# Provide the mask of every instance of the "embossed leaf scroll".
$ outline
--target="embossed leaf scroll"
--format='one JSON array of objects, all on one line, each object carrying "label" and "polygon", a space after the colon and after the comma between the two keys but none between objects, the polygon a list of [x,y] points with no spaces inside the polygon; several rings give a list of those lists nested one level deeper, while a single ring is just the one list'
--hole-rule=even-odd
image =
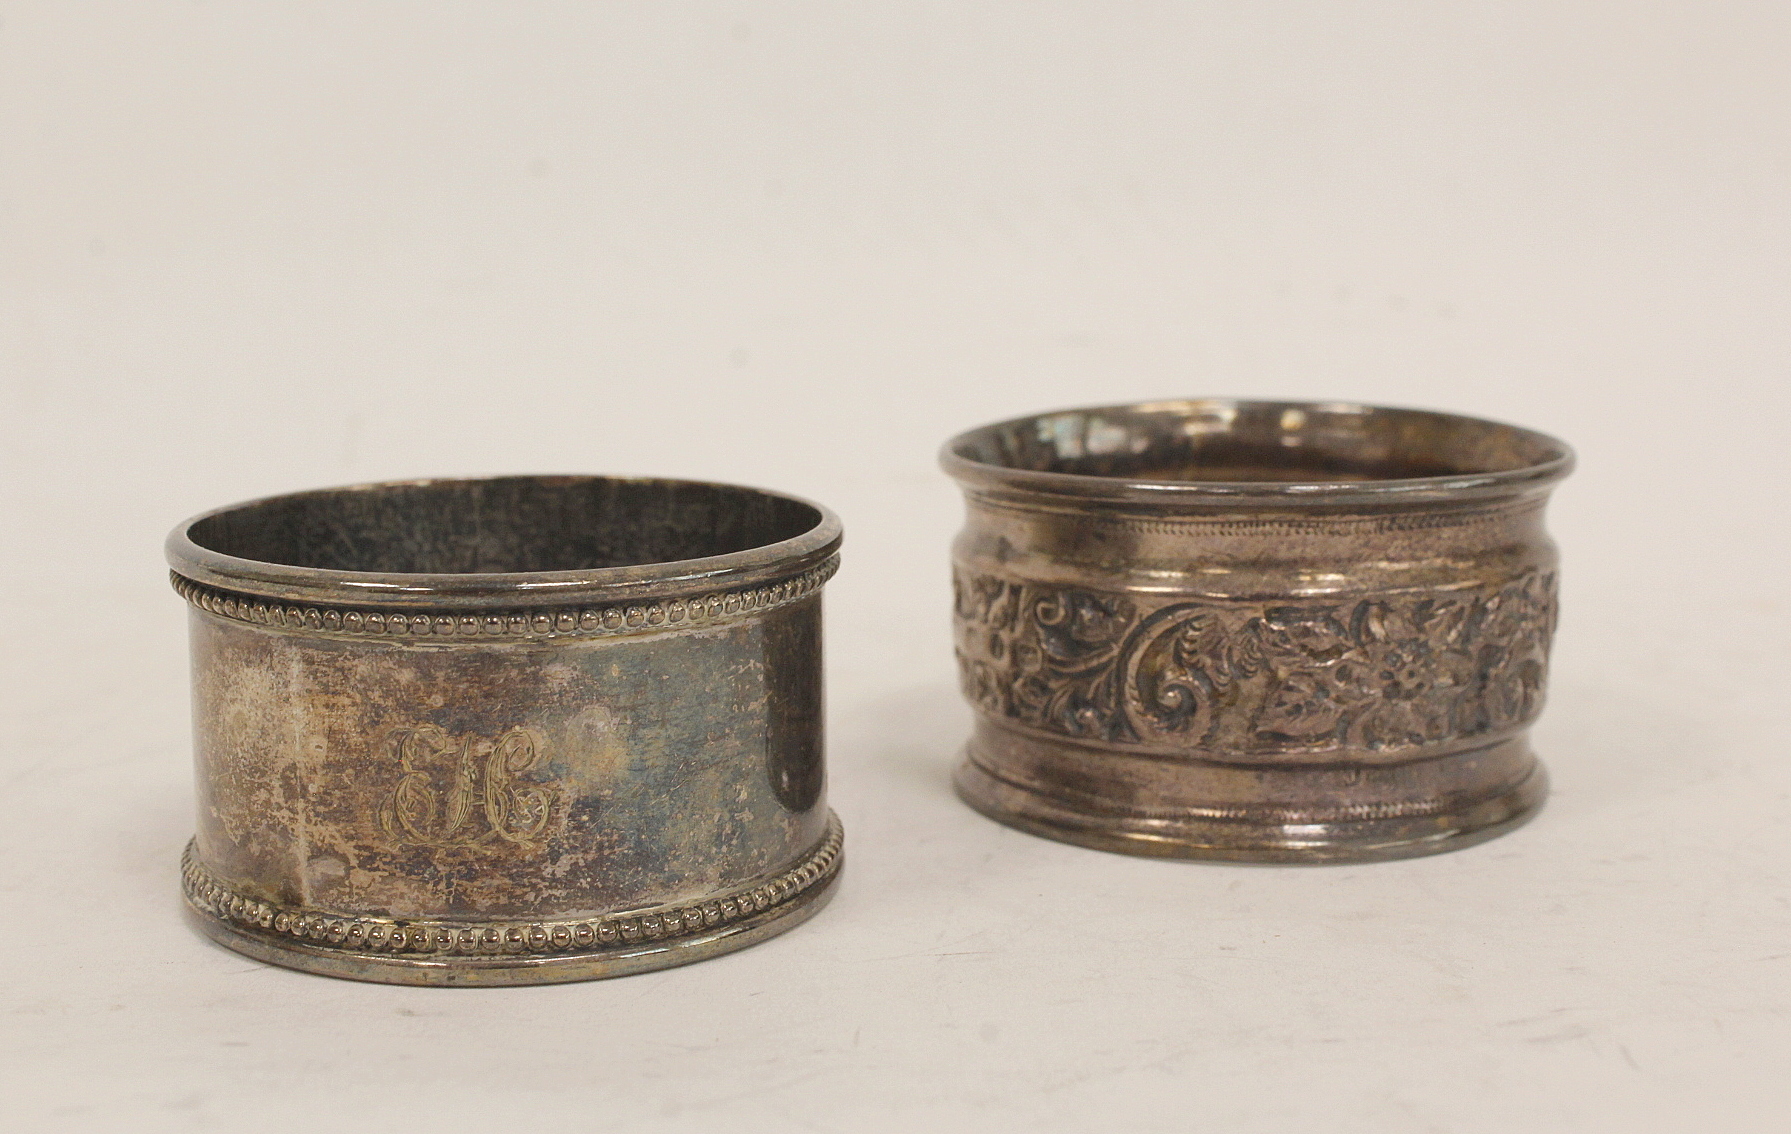
[{"label": "embossed leaf scroll", "polygon": [[1148,610],[1128,596],[961,574],[955,580],[959,667],[965,693],[983,711],[1041,730],[1076,737],[1176,748],[1264,753],[1319,753],[1353,746],[1385,751],[1423,748],[1525,724],[1539,712],[1556,606],[1553,573],[1531,572],[1490,587],[1404,592],[1374,597],[1268,605],[1235,600],[1183,601]]},{"label": "embossed leaf scroll", "polygon": [[548,786],[516,778],[534,768],[540,760],[538,740],[530,730],[513,728],[490,743],[471,736],[454,739],[437,726],[425,725],[394,730],[386,740],[390,758],[399,765],[403,775],[381,807],[381,826],[399,842],[438,847],[468,846],[499,840],[515,844],[532,844],[540,838],[549,822],[555,794]]}]

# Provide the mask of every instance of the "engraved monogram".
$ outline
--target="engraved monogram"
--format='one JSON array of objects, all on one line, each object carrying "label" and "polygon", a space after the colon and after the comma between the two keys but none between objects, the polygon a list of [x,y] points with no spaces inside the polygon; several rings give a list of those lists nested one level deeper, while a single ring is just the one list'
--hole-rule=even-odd
[{"label": "engraved monogram", "polygon": [[1177,748],[1263,753],[1318,753],[1355,747],[1382,750],[1416,749],[1522,725],[1539,713],[1556,608],[1554,574],[1535,571],[1492,585],[1330,601],[1264,604],[1240,600],[1186,601],[1151,607],[1143,597],[1037,585],[960,572],[955,578],[957,653],[965,695],[986,713],[1066,736]]},{"label": "engraved monogram", "polygon": [[546,784],[517,778],[538,767],[542,745],[532,731],[515,727],[491,742],[468,735],[457,739],[432,724],[394,730],[385,741],[391,758],[404,774],[381,806],[380,821],[386,832],[401,842],[436,847],[465,847],[498,841],[526,845],[536,843],[547,827],[557,793]]}]

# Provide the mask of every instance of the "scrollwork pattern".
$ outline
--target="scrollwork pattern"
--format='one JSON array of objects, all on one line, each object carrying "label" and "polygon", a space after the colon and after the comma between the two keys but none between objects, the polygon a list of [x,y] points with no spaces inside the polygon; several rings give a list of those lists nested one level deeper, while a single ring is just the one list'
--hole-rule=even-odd
[{"label": "scrollwork pattern", "polygon": [[1341,749],[1414,750],[1519,726],[1539,713],[1556,607],[1554,574],[1534,570],[1495,584],[1312,602],[1264,604],[1238,600],[1181,601],[1152,606],[1143,597],[1047,586],[960,571],[955,578],[957,653],[965,696],[984,712],[1040,730],[1081,738],[1175,748],[1265,753],[1320,753]]},{"label": "scrollwork pattern", "polygon": [[393,730],[386,744],[403,774],[380,809],[380,822],[389,835],[403,843],[439,847],[475,845],[495,840],[526,846],[538,841],[547,827],[555,795],[550,787],[516,777],[535,768],[540,760],[537,738],[527,729],[513,728],[491,743],[468,735],[457,739],[431,724]]}]

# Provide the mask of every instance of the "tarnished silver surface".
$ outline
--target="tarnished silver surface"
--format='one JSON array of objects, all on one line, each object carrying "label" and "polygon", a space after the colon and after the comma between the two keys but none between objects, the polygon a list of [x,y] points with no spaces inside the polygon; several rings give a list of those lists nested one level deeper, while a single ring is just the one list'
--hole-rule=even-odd
[{"label": "tarnished silver surface", "polygon": [[190,602],[199,826],[182,865],[187,900],[204,930],[228,947],[277,964],[353,979],[440,985],[528,984],[603,977],[685,963],[751,944],[795,925],[824,905],[840,868],[840,826],[824,803],[820,590],[837,566],[841,527],[826,509],[791,497],[721,484],[591,477],[512,477],[379,484],[296,494],[221,509],[178,526],[167,544],[176,589]]},{"label": "tarnished silver surface", "polygon": [[978,715],[957,779],[960,795],[985,814],[1034,833],[1109,850],[1175,857],[1292,862],[1374,860],[1443,851],[1493,836],[1527,819],[1545,798],[1545,777],[1526,740],[1540,708],[1556,611],[1556,552],[1542,525],[1546,494],[1571,469],[1572,453],[1556,439],[1515,427],[1447,414],[1346,405],[1197,400],[1063,411],[986,426],[949,441],[941,461],[966,491],[968,518],[954,551],[956,649],[964,691]]}]

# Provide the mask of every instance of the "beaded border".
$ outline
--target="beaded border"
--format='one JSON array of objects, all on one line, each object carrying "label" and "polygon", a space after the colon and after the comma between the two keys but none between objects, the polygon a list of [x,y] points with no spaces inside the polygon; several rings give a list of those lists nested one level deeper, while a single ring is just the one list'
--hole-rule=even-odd
[{"label": "beaded border", "polygon": [[349,953],[412,956],[483,956],[577,954],[680,938],[745,919],[787,903],[838,874],[844,832],[837,816],[829,812],[827,832],[820,843],[799,865],[765,882],[712,899],[621,916],[575,920],[478,922],[418,920],[346,915],[282,907],[245,896],[225,886],[197,861],[194,842],[189,843],[181,861],[185,899],[198,911],[258,934]]},{"label": "beaded border", "polygon": [[362,637],[596,637],[646,633],[715,623],[793,603],[816,592],[837,572],[839,560],[836,554],[815,568],[770,586],[677,599],[608,606],[574,606],[502,611],[416,611],[355,609],[324,605],[293,605],[209,586],[171,571],[173,588],[198,609],[237,621],[287,629]]}]

